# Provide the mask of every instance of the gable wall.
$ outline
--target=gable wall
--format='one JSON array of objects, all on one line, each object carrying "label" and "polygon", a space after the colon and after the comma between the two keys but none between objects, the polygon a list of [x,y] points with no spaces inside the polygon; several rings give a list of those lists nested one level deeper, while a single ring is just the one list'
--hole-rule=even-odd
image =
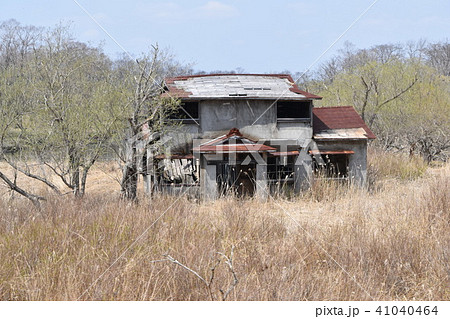
[{"label": "gable wall", "polygon": [[[243,135],[254,140],[295,140],[297,145],[302,145],[304,140],[309,140],[312,136],[311,122],[277,123],[276,110],[276,105],[271,106],[275,101],[261,100],[232,100],[208,100],[200,101],[199,106],[199,125],[195,124],[184,124],[175,132],[169,133],[173,147],[182,149],[187,147],[181,145],[192,145],[192,140],[199,138],[209,140],[228,133],[231,128],[238,128]],[[253,125],[251,124],[259,117],[258,121]]]}]

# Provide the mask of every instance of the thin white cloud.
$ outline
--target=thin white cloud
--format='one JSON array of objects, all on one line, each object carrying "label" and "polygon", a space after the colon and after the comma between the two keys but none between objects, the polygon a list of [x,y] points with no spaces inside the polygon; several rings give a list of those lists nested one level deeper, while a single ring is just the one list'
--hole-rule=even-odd
[{"label": "thin white cloud", "polygon": [[149,18],[161,20],[168,22],[183,21],[195,19],[226,19],[237,15],[238,11],[235,7],[216,1],[209,1],[204,4],[196,7],[189,7],[185,4],[181,5],[174,2],[162,2],[149,4],[141,2],[136,8],[139,15],[144,15]]},{"label": "thin white cloud", "polygon": [[179,5],[175,3],[171,2],[165,2],[163,3],[141,4],[138,8],[139,13],[142,14],[147,15],[152,18],[171,19],[177,19],[183,16],[183,8]]},{"label": "thin white cloud", "polygon": [[318,8],[317,9],[316,3],[299,1],[295,2],[292,2],[287,4],[287,8],[298,14],[302,15],[311,14],[311,12],[316,12]]},{"label": "thin white cloud", "polygon": [[88,29],[82,33],[82,36],[88,39],[89,40],[96,40],[102,36],[103,34],[97,29]]},{"label": "thin white cloud", "polygon": [[232,6],[224,4],[220,2],[216,1],[209,1],[204,5],[193,9],[195,13],[198,17],[213,18],[227,18],[232,17],[237,15],[238,13],[237,9]]}]

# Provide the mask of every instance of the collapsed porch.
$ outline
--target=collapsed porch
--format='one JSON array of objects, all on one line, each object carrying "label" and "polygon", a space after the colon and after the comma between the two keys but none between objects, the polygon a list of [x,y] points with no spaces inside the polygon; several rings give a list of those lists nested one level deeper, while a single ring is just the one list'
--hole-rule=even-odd
[{"label": "collapsed porch", "polygon": [[238,129],[232,129],[227,134],[208,141],[193,148],[193,154],[177,154],[167,155],[161,154],[151,158],[147,159],[147,168],[144,173],[145,188],[147,193],[158,192],[169,193],[175,195],[184,193],[205,199],[213,199],[226,195],[232,194],[236,196],[255,196],[261,198],[267,198],[270,193],[288,189],[297,190],[304,188],[311,171],[310,167],[311,157],[307,156],[306,165],[298,161],[300,154],[297,146],[292,146],[298,149],[291,151],[281,152],[275,147],[255,141],[243,136]]}]

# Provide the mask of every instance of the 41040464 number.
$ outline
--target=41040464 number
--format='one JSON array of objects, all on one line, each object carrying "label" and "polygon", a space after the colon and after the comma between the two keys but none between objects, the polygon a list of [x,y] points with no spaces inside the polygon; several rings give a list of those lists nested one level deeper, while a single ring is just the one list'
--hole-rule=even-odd
[{"label": "41040464 number", "polygon": [[375,312],[376,312],[380,315],[386,315],[384,316],[393,315],[426,315],[424,316],[433,315],[437,315],[438,311],[437,306],[431,307],[433,306],[400,306],[402,307],[394,306],[378,306]]}]

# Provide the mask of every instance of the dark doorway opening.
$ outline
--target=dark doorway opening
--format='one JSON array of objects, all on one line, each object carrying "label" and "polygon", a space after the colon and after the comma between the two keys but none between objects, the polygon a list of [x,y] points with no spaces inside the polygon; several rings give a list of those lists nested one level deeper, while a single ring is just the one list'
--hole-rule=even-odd
[{"label": "dark doorway opening", "polygon": [[[317,155],[313,157],[313,165],[314,171],[316,175],[321,175],[328,178],[339,179],[346,179],[348,176],[348,167],[349,159],[348,154],[327,154],[323,155]],[[318,160],[317,156],[321,156],[320,159],[322,160]]]},{"label": "dark doorway opening", "polygon": [[238,161],[235,163],[225,162],[217,163],[216,179],[220,196],[223,196],[231,194],[240,197],[249,197],[255,195],[256,177],[256,163],[252,162],[245,165]]}]

